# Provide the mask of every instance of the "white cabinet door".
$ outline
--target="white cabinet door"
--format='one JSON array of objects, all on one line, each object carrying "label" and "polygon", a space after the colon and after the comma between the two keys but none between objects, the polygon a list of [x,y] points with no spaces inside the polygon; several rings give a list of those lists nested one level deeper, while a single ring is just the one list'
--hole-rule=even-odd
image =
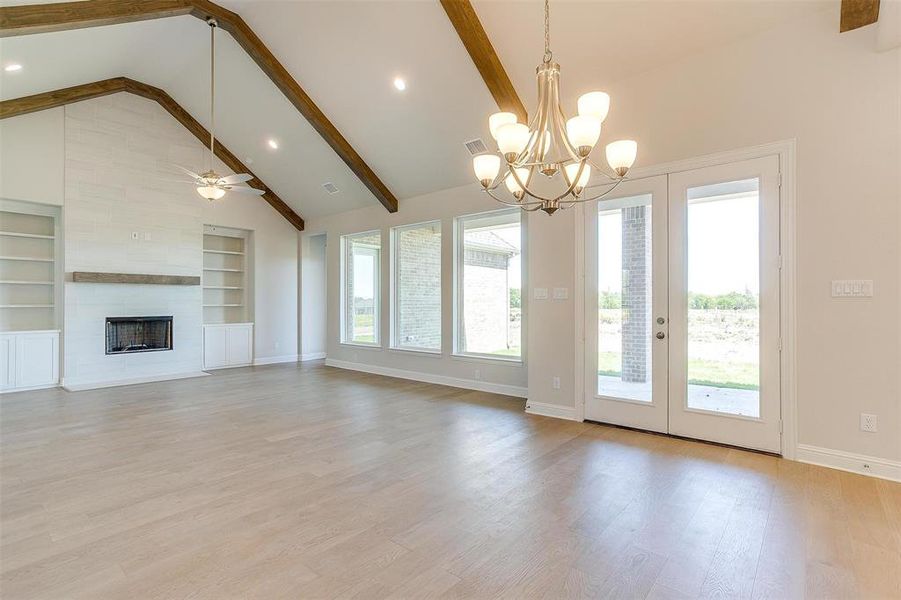
[{"label": "white cabinet door", "polygon": [[20,334],[16,336],[16,380],[15,384],[17,388],[52,385],[58,382],[58,333],[37,333],[35,334]]},{"label": "white cabinet door", "polygon": [[204,327],[204,338],[203,342],[204,358],[204,368],[215,368],[227,366],[228,362],[226,347],[226,328],[222,327]]},{"label": "white cabinet door", "polygon": [[253,341],[252,330],[252,326],[241,325],[243,326],[227,327],[226,340],[228,363],[230,365],[243,365],[252,363],[252,347]]},{"label": "white cabinet door", "polygon": [[16,356],[15,339],[15,335],[2,335],[0,338],[0,390],[12,389],[15,385],[15,360]]}]

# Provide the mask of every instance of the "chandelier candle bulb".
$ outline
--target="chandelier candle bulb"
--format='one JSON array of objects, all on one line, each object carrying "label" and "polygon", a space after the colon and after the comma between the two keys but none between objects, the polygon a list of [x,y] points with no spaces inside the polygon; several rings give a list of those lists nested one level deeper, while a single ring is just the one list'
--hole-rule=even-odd
[{"label": "chandelier candle bulb", "polygon": [[504,125],[517,122],[517,118],[515,114],[510,112],[498,112],[491,115],[488,120],[490,133],[493,139],[498,140],[498,129]]},{"label": "chandelier candle bulb", "polygon": [[599,139],[601,131],[601,122],[594,117],[578,115],[568,120],[566,124],[567,137],[572,145],[577,148],[581,157],[587,156]]},{"label": "chandelier candle bulb", "polygon": [[499,149],[508,162],[512,163],[516,158],[526,147],[530,138],[530,134],[529,127],[524,124],[518,123],[508,123],[499,127],[497,140]]},{"label": "chandelier candle bulb", "polygon": [[493,154],[483,154],[473,157],[473,167],[477,178],[485,188],[489,187],[499,172],[500,164],[500,157]]},{"label": "chandelier candle bulb", "polygon": [[633,140],[619,140],[606,145],[606,154],[607,160],[611,168],[621,177],[625,175],[634,163],[637,155],[637,143]]},{"label": "chandelier candle bulb", "polygon": [[593,117],[602,123],[605,119],[609,111],[610,101],[609,95],[603,92],[591,92],[583,95],[579,98],[577,103],[579,115]]}]

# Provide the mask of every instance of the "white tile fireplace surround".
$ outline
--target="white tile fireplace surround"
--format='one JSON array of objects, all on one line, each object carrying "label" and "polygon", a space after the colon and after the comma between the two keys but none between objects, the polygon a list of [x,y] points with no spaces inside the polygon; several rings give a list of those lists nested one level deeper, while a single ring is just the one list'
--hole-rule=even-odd
[{"label": "white tile fireplace surround", "polygon": [[[106,386],[123,383],[202,375],[202,315],[200,286],[78,283],[66,282],[65,305],[65,349],[63,386],[72,390]],[[154,316],[170,314],[173,318],[173,350],[107,355],[105,341],[106,317]]]}]

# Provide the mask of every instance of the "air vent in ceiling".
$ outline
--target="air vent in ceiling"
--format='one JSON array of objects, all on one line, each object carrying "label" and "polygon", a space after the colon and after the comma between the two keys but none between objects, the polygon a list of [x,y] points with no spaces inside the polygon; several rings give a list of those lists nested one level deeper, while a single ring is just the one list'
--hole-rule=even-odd
[{"label": "air vent in ceiling", "polygon": [[326,190],[328,194],[332,195],[338,193],[339,189],[331,182],[327,182],[321,185]]},{"label": "air vent in ceiling", "polygon": [[464,143],[465,146],[472,156],[478,155],[484,153],[488,151],[488,149],[484,142],[480,138],[476,138],[478,139],[471,140]]}]

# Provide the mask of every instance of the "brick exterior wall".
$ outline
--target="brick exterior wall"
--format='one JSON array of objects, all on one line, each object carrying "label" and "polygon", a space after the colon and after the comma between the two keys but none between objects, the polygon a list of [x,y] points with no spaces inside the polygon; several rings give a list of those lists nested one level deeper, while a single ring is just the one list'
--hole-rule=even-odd
[{"label": "brick exterior wall", "polygon": [[622,380],[630,382],[647,382],[650,372],[650,358],[651,261],[651,218],[646,206],[639,206],[622,209],[622,248],[623,288],[622,307],[623,315],[622,338]]},{"label": "brick exterior wall", "polygon": [[396,337],[395,344],[399,346],[441,350],[441,233],[439,224],[429,224],[417,228],[398,230],[396,237],[396,250],[398,258],[396,266],[397,287],[395,296],[396,308]]},{"label": "brick exterior wall", "polygon": [[464,349],[469,352],[495,352],[508,348],[508,330],[510,326],[507,272],[509,257],[506,253],[467,248],[464,252],[464,263],[465,267],[464,288],[463,327],[460,333]]}]

